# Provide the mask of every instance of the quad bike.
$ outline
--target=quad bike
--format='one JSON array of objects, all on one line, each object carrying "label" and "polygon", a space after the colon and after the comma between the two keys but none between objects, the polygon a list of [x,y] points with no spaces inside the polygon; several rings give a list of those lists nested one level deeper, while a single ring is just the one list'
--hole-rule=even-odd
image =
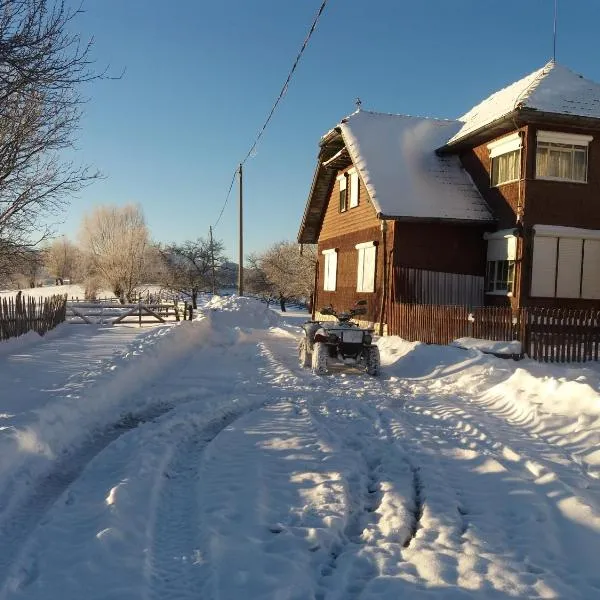
[{"label": "quad bike", "polygon": [[356,315],[365,314],[364,301],[359,301],[356,306],[348,311],[337,313],[331,305],[320,310],[321,314],[334,316],[336,321],[307,321],[303,326],[303,334],[299,343],[299,361],[301,366],[305,368],[311,367],[314,374],[321,375],[327,373],[329,364],[336,363],[361,367],[370,375],[375,376],[379,374],[380,368],[380,359],[379,348],[372,343],[374,330],[362,328],[350,320]]}]

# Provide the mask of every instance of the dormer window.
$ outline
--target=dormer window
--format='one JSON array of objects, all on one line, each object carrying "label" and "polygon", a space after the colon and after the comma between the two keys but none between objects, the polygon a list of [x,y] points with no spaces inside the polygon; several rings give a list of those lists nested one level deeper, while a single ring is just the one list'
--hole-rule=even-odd
[{"label": "dormer window", "polygon": [[572,182],[587,183],[588,148],[589,143],[593,136],[571,134],[547,131],[537,131],[536,178]]},{"label": "dormer window", "polygon": [[491,166],[491,186],[496,187],[502,184],[520,180],[521,167],[521,135],[517,132],[490,143],[487,147],[490,152]]}]

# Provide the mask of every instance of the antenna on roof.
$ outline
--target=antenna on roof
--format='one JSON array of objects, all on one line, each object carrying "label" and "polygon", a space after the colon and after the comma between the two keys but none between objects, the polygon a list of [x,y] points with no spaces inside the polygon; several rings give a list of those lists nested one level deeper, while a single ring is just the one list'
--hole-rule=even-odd
[{"label": "antenna on roof", "polygon": [[358,96],[355,101],[355,103],[358,111],[359,110],[361,109],[362,102],[360,98]]},{"label": "antenna on roof", "polygon": [[554,11],[553,34],[553,55],[552,59],[554,63],[556,60],[556,47],[557,25],[557,16],[558,0],[554,0]]}]

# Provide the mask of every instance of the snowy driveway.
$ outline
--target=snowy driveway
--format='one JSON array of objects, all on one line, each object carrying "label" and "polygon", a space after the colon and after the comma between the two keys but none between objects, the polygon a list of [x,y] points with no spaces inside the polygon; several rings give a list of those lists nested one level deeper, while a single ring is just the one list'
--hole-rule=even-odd
[{"label": "snowy driveway", "polygon": [[[545,416],[530,403],[518,404],[542,379],[511,364],[450,348],[436,349],[390,340],[383,342],[384,376],[375,379],[349,370],[318,378],[296,365],[296,328],[283,324],[249,301],[229,299],[200,321],[135,335],[112,358],[89,341],[103,357],[93,375],[70,378],[71,388],[61,395],[59,387],[35,411],[35,392],[30,392],[27,409],[3,432],[0,484],[0,598],[205,598],[210,599],[495,598],[599,598],[600,580],[596,565],[600,542],[600,492],[593,452],[598,442],[593,417]],[[586,392],[592,406],[594,389],[579,382],[575,394]],[[44,343],[30,350],[43,364]],[[0,378],[11,371],[0,358]]]}]

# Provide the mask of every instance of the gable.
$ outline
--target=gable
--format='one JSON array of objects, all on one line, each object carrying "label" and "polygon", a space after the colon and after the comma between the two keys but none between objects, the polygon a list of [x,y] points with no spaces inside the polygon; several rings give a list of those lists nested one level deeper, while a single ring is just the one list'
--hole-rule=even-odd
[{"label": "gable", "polygon": [[369,112],[359,110],[343,120],[337,128],[322,138],[319,157],[298,237],[299,243],[316,243],[332,192],[337,171],[351,164],[357,168],[371,203],[373,217],[389,219],[422,219],[440,221],[485,223],[492,221],[493,217],[474,184],[456,156],[438,156],[434,150],[460,126],[459,122],[437,120]]}]

